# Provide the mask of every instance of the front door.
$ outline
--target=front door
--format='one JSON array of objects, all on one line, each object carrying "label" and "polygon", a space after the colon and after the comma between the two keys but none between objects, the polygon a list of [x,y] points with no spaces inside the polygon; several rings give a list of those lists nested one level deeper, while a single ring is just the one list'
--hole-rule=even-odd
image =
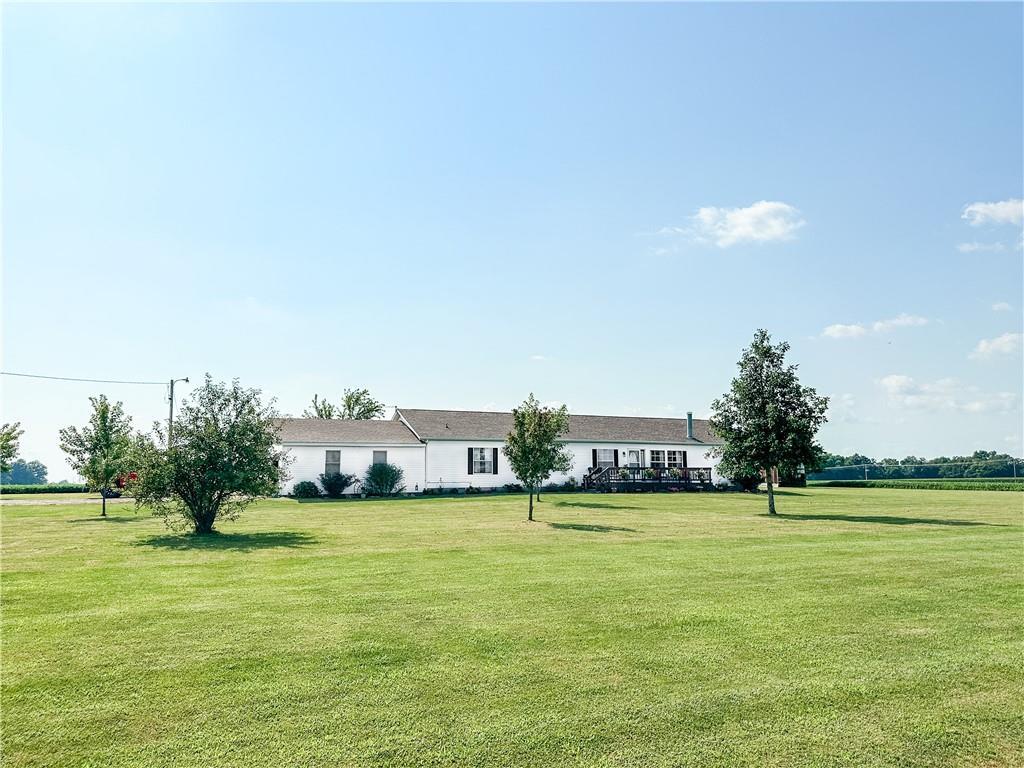
[{"label": "front door", "polygon": [[630,467],[641,467],[641,451],[639,450],[630,449],[627,453],[627,465]]}]

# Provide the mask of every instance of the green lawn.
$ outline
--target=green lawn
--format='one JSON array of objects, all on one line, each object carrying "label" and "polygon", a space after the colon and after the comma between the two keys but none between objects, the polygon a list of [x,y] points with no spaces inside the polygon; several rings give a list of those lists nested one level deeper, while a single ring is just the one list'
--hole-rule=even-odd
[{"label": "green lawn", "polygon": [[780,519],[764,516],[764,497],[739,494],[550,495],[538,506],[539,523],[526,523],[524,496],[310,504],[281,500],[263,502],[209,541],[170,535],[156,519],[114,504],[104,522],[96,505],[2,506],[2,732],[4,766],[393,766],[397,765],[614,766],[1019,766],[1024,764],[1022,497],[1015,493],[817,488],[779,495]]}]

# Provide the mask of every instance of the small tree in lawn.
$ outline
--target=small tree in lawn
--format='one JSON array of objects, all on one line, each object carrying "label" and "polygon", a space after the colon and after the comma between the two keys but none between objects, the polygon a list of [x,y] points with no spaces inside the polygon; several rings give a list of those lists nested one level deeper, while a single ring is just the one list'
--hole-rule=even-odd
[{"label": "small tree in lawn", "polygon": [[121,402],[111,404],[104,394],[96,398],[90,398],[93,410],[88,425],[81,428],[69,427],[60,430],[60,447],[69,457],[69,462],[73,469],[83,477],[90,488],[100,492],[102,499],[101,515],[106,517],[106,499],[115,488],[118,478],[128,474],[133,468],[133,442],[131,420],[124,412]]},{"label": "small tree in lawn", "polygon": [[24,432],[20,427],[19,421],[14,423],[4,423],[0,428],[0,472],[6,473],[11,471],[13,465],[13,461],[17,456],[19,448],[19,438]]},{"label": "small tree in lawn", "polygon": [[772,468],[815,464],[822,450],[815,440],[816,432],[825,421],[828,398],[817,394],[813,388],[801,386],[797,374],[797,365],[785,365],[785,356],[790,347],[784,342],[774,345],[766,330],[758,330],[750,347],[744,350],[738,364],[739,374],[732,382],[730,391],[713,403],[710,427],[723,444],[716,452],[725,471],[744,475],[756,470],[763,471],[767,482],[769,514],[776,514],[772,476]]},{"label": "small tree in lawn", "polygon": [[155,439],[147,438],[140,444],[137,477],[132,486],[138,506],[147,505],[173,527],[177,524],[192,528],[196,534],[210,534],[219,520],[234,519],[258,497],[276,494],[285,475],[286,458],[279,446],[275,412],[272,406],[262,404],[258,390],[243,388],[236,380],[230,384],[214,382],[208,374],[204,384],[185,401],[175,419],[172,445],[167,446],[161,427],[154,427]]},{"label": "small tree in lawn", "polygon": [[568,472],[572,465],[571,455],[560,438],[568,432],[569,415],[565,406],[555,409],[542,407],[532,393],[519,408],[513,409],[513,427],[507,437],[503,451],[515,475],[529,492],[529,505],[528,520],[533,521],[534,494],[543,482],[555,472]]}]

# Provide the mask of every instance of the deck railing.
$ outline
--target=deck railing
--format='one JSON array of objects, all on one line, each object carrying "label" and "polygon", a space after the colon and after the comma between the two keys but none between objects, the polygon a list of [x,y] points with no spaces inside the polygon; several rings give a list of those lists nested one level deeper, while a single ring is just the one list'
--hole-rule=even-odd
[{"label": "deck railing", "polygon": [[712,485],[712,471],[710,467],[605,467],[591,469],[584,478],[584,489],[608,489],[612,488],[626,490],[639,489],[668,489],[673,487],[688,488],[708,487]]}]

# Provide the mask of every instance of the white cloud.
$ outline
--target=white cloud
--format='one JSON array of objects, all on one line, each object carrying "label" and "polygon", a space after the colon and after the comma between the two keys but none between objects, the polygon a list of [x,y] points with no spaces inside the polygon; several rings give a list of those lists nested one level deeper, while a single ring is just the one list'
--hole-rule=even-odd
[{"label": "white cloud", "polygon": [[997,312],[1011,311],[1012,307],[1009,303],[1005,302],[997,302],[992,305],[991,310]]},{"label": "white cloud", "polygon": [[998,355],[1006,355],[1013,354],[1021,348],[1023,333],[1005,333],[997,337],[990,339],[983,339],[979,341],[974,350],[969,356],[973,359],[988,359]]},{"label": "white cloud", "polygon": [[530,361],[547,361],[550,359],[548,356],[541,354],[534,354],[530,356]]},{"label": "white cloud", "polygon": [[907,327],[922,326],[928,324],[929,320],[924,317],[903,313],[891,319],[876,321],[873,325],[873,330],[877,333],[883,333],[898,327]]},{"label": "white cloud", "polygon": [[957,245],[957,250],[963,253],[990,252],[1004,252],[1006,248],[1005,244],[1001,242],[986,243],[978,242],[965,242]]},{"label": "white cloud", "polygon": [[710,242],[721,248],[726,248],[737,244],[750,242],[759,243],[794,239],[795,232],[806,224],[795,207],[783,202],[762,200],[747,207],[737,208],[701,207],[691,219],[691,228],[670,227],[662,230],[662,234],[688,234],[699,242]]},{"label": "white cloud", "polygon": [[1018,406],[1018,395],[1011,392],[985,393],[979,391],[977,387],[965,385],[952,378],[946,378],[931,382],[918,382],[910,376],[892,373],[876,382],[886,395],[890,406],[901,409],[925,411],[957,411],[969,413],[992,412],[1004,412],[1012,410]]},{"label": "white cloud", "polygon": [[971,226],[980,226],[988,224],[1013,224],[1020,225],[1024,219],[1024,200],[1018,199],[1009,199],[1004,201],[994,202],[977,202],[969,204],[963,209],[962,218],[968,221]]},{"label": "white cloud", "polygon": [[853,338],[862,336],[866,334],[867,330],[863,325],[857,324],[833,324],[825,328],[822,335],[831,338]]},{"label": "white cloud", "polygon": [[[885,333],[900,327],[909,327],[926,325],[931,321],[927,318],[906,313],[902,313],[894,317],[873,322],[870,326],[870,330],[877,334]],[[822,336],[832,338],[857,338],[866,335],[869,329],[866,325],[859,323],[852,324],[833,324],[826,327],[822,332]]]}]

